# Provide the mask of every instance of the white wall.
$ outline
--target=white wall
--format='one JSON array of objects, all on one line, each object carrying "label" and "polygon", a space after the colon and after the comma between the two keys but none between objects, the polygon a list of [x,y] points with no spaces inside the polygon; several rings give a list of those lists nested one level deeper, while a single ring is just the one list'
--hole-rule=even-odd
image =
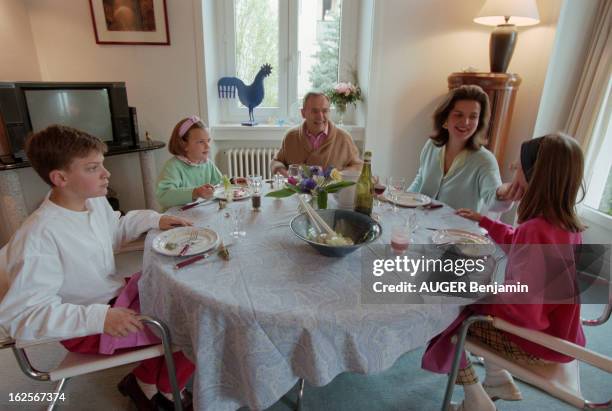
[{"label": "white wall", "polygon": [[25,80],[35,81],[40,80],[40,72],[26,5],[22,0],[2,0],[0,3],[0,50],[2,50],[2,55],[0,63],[0,81]]},{"label": "white wall", "polygon": [[[431,116],[435,107],[447,91],[447,76],[471,65],[482,71],[489,71],[488,44],[492,28],[475,24],[472,20],[483,4],[483,0],[464,0],[460,1],[432,0],[425,2],[418,0],[386,0],[375,2],[371,75],[369,87],[366,127],[366,147],[374,151],[373,168],[380,175],[398,174],[413,178],[417,170],[419,153],[431,130]],[[517,98],[509,139],[510,143],[507,152],[507,162],[513,161],[521,141],[531,137],[553,40],[561,0],[540,0],[538,4],[542,23],[532,28],[519,28],[518,43],[508,71],[519,74],[523,79]]]},{"label": "white wall", "polygon": [[[88,1],[42,0],[27,0],[25,4],[30,17],[31,31],[40,67],[40,78],[44,81],[126,81],[129,105],[137,107],[141,138],[147,130],[154,139],[166,142],[176,122],[183,117],[200,112],[200,103],[197,90],[196,37],[194,22],[193,1],[167,1],[171,46],[96,45]],[[111,185],[118,193],[122,208],[126,210],[145,207],[140,170],[136,154],[109,158],[107,164],[112,174]],[[46,190],[31,170],[20,171],[20,178],[25,190],[25,199],[30,210],[35,208]],[[164,148],[156,152],[158,167],[170,156]],[[10,10],[14,17],[18,11]]]}]

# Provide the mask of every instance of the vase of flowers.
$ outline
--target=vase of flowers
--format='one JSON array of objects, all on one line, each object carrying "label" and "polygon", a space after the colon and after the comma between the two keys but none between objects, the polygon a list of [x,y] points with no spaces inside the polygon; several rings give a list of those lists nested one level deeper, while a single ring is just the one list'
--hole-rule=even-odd
[{"label": "vase of flowers", "polygon": [[340,171],[331,166],[324,170],[320,166],[307,166],[303,165],[300,170],[300,174],[298,177],[290,176],[287,181],[284,188],[269,193],[265,196],[280,198],[288,197],[294,194],[309,194],[316,199],[316,204],[319,209],[327,209],[328,194],[336,192],[345,187],[353,186],[356,182],[343,181]]},{"label": "vase of flowers", "polygon": [[356,106],[357,101],[362,101],[363,99],[360,87],[349,82],[340,82],[333,88],[328,90],[326,93],[331,102],[335,107],[338,114],[338,119],[337,123],[342,126],[344,115],[349,104]]}]

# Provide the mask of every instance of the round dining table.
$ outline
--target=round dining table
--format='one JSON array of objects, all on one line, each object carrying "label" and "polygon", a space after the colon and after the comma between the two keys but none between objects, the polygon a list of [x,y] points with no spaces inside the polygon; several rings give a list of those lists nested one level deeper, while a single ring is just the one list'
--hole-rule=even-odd
[{"label": "round dining table", "polygon": [[[141,310],[145,314],[158,317],[169,326],[173,341],[196,365],[193,389],[195,410],[232,411],[246,405],[252,410],[266,409],[280,399],[302,378],[312,386],[323,386],[342,372],[373,373],[388,369],[404,353],[421,347],[451,324],[462,308],[462,303],[398,304],[366,304],[362,302],[362,248],[342,258],[323,256],[294,234],[288,224],[298,212],[298,199],[294,196],[282,199],[262,197],[261,208],[255,212],[249,199],[231,202],[222,210],[215,200],[181,212],[177,207],[166,212],[190,219],[195,226],[213,229],[229,247],[229,261],[212,252],[209,257],[179,269],[174,266],[184,258],[161,255],[152,249],[153,239],[161,232],[152,230],[146,238],[140,293]],[[390,244],[390,222],[414,214],[419,226],[413,234],[413,242],[430,243],[433,228],[477,229],[475,224],[454,214],[454,210],[446,206],[433,210],[400,208],[395,211],[387,204],[374,209],[384,230],[376,244]],[[336,204],[330,195],[329,207],[333,208]],[[237,218],[242,228],[235,230]]]}]

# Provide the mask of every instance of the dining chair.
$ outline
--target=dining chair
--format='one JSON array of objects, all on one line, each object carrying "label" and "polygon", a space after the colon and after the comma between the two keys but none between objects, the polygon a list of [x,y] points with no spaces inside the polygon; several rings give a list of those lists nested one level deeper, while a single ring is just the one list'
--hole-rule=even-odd
[{"label": "dining chair", "polygon": [[[37,381],[44,381],[57,382],[56,388],[50,404],[46,410],[50,411],[55,409],[58,397],[69,379],[82,375],[112,368],[164,355],[174,398],[181,398],[176,375],[173,357],[173,352],[179,349],[173,349],[171,343],[171,337],[167,326],[159,320],[148,316],[141,316],[141,321],[158,331],[162,343],[112,355],[94,354],[85,354],[68,352],[59,365],[50,371],[40,371],[33,367],[26,353],[26,348],[50,342],[49,340],[39,343],[30,343],[23,345],[9,337],[0,340],[0,349],[11,348],[20,368],[25,375]],[[182,411],[181,401],[174,401],[175,411]]]},{"label": "dining chair", "polygon": [[[546,392],[551,395],[562,400],[579,409],[609,409],[612,405],[612,398],[606,402],[595,403],[584,399],[580,389],[580,385],[578,361],[587,363],[608,373],[612,373],[612,358],[595,352],[587,348],[544,333],[516,326],[502,319],[489,316],[476,315],[470,317],[463,322],[459,332],[453,339],[456,344],[456,348],[451,371],[447,383],[445,395],[442,406],[442,411],[448,411],[462,354],[466,350],[500,367],[505,369],[517,378]],[[480,321],[489,322],[494,327],[507,333],[512,334],[576,359],[568,363],[558,363],[531,365],[516,363],[501,356],[477,340],[467,336],[468,329],[474,323]],[[610,312],[612,302],[608,302],[606,312]]]}]

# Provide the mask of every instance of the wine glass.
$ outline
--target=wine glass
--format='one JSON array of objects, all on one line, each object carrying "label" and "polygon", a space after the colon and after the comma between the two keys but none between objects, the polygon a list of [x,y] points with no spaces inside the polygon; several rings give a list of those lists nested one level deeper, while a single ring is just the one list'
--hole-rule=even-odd
[{"label": "wine glass", "polygon": [[381,184],[381,180],[379,176],[376,175],[372,177],[372,181],[375,195],[376,195],[376,207],[381,207],[382,203],[381,205],[380,197],[385,191],[386,190],[386,186],[382,183]]},{"label": "wine glass", "polygon": [[388,177],[388,183],[389,193],[391,197],[393,204],[393,211],[398,212],[397,203],[399,201],[400,195],[404,192],[406,185],[406,179],[403,177]]}]

